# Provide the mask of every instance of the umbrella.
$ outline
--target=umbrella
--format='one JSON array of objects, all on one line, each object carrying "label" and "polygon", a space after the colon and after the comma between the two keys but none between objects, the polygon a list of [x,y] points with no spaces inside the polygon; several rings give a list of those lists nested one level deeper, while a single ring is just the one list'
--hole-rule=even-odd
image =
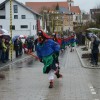
[{"label": "umbrella", "polygon": [[87,33],[86,35],[89,40],[91,40],[91,37],[96,37],[98,36],[93,33]]},{"label": "umbrella", "polygon": [[19,35],[19,38],[26,38],[26,36],[24,35]]},{"label": "umbrella", "polygon": [[90,31],[95,32],[95,31],[100,32],[100,29],[98,28],[89,28],[86,30]]},{"label": "umbrella", "polygon": [[18,36],[14,36],[12,40],[13,42],[17,39],[20,38],[21,39],[25,39],[27,37],[23,35],[16,35]]},{"label": "umbrella", "polygon": [[0,36],[5,35],[9,35],[10,37],[10,33],[6,30],[4,29],[0,29]]},{"label": "umbrella", "polygon": [[7,30],[3,29],[0,29],[0,37],[10,40],[11,39],[10,34]]}]

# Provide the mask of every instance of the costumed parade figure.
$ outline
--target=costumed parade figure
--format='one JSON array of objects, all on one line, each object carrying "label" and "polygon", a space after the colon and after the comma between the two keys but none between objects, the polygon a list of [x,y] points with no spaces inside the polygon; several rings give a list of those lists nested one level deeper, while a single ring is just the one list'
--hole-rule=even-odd
[{"label": "costumed parade figure", "polygon": [[[59,56],[59,52],[61,51],[57,52],[54,54],[54,57],[55,61],[57,68],[58,66],[58,74],[60,70],[59,62],[59,58],[58,60]],[[61,42],[62,42],[60,38],[57,38],[56,33],[53,33],[52,36],[53,40],[59,44],[60,46],[61,49]],[[58,76],[57,76],[58,78],[60,77]]]},{"label": "costumed parade figure", "polygon": [[44,64],[43,71],[44,74],[48,74],[49,76],[49,81],[50,83],[49,88],[53,88],[54,79],[54,75],[58,76],[57,77],[57,78],[61,78],[62,76],[63,75],[59,74],[58,69],[56,66],[55,55],[57,53],[60,51],[60,45],[56,42],[51,39],[48,35],[41,30],[38,32],[38,42],[36,50],[37,51],[37,55],[42,63]]},{"label": "costumed parade figure", "polygon": [[73,52],[76,44],[75,35],[72,35],[71,38],[70,42],[71,48],[70,52]]}]

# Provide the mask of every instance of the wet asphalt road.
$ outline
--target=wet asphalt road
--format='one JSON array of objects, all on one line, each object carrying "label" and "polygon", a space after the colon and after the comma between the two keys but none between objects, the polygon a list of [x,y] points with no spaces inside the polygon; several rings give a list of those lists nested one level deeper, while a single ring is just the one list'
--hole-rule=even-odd
[{"label": "wet asphalt road", "polygon": [[9,68],[8,68],[1,72],[7,77],[3,80],[0,80],[0,100],[100,100],[100,70],[98,69],[86,69],[82,67],[77,54],[76,51],[75,51],[71,53],[69,49],[65,51],[65,52],[61,54],[59,60],[60,58],[61,73],[63,74],[63,78],[62,79],[58,79],[55,77],[54,89],[50,89],[48,88],[49,84],[48,79],[48,75],[43,74],[42,72],[42,68],[43,64],[32,58],[27,59],[17,63],[10,65]]}]

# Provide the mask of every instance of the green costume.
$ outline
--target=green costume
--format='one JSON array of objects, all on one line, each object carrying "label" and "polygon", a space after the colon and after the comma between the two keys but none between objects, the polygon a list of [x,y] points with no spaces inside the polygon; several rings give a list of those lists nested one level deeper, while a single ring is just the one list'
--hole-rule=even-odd
[{"label": "green costume", "polygon": [[44,59],[42,59],[44,64],[43,71],[43,73],[46,73],[48,66],[49,68],[51,64],[52,66],[53,60],[53,56],[51,55],[47,56],[42,58]]}]

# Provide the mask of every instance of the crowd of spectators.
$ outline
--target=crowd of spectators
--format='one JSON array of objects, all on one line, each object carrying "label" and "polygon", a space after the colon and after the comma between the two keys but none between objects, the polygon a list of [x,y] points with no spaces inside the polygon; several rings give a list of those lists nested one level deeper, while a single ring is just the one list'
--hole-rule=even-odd
[{"label": "crowd of spectators", "polygon": [[32,38],[33,39],[29,38],[28,39],[26,38],[23,44],[22,40],[19,38],[17,38],[14,42],[14,48],[16,56],[16,58],[20,56],[24,53],[26,53],[26,49],[28,53],[29,52],[34,52],[34,39]]},{"label": "crowd of spectators", "polygon": [[7,63],[5,62],[9,60],[9,53],[10,41],[9,40],[4,38],[0,38],[0,62],[5,63]]},{"label": "crowd of spectators", "polygon": [[[15,52],[15,58],[17,58],[21,56],[25,53],[26,53],[25,49],[27,49],[28,52],[33,52],[37,49],[35,49],[36,44],[36,40],[35,42],[33,38],[28,38],[24,39],[24,40],[23,42],[21,38],[17,38],[13,43],[13,52]],[[10,45],[11,41],[7,39],[0,37],[0,63],[7,63],[5,62],[9,61],[10,57],[9,54],[10,56]],[[14,58],[14,55],[13,56]]]}]

